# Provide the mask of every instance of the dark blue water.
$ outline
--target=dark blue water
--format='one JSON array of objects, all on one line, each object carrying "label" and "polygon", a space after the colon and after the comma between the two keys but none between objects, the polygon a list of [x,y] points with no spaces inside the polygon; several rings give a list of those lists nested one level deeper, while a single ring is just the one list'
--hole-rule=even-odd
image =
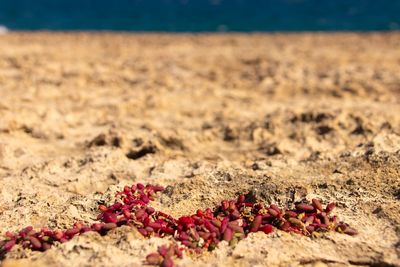
[{"label": "dark blue water", "polygon": [[254,0],[89,0],[0,0],[0,24],[12,30],[109,30],[132,31],[172,31],[176,32],[229,31],[336,31],[347,30],[367,31],[374,30],[394,30],[400,28],[400,0]]}]

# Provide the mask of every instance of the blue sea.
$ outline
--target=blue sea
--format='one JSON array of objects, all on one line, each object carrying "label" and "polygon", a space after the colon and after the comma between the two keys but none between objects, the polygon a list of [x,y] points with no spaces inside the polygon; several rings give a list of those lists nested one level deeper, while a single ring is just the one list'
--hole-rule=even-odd
[{"label": "blue sea", "polygon": [[273,31],[383,31],[400,29],[400,0],[251,0],[85,0],[0,0],[0,25],[11,30],[97,30],[130,31],[192,32],[202,32],[233,31],[238,32]]}]

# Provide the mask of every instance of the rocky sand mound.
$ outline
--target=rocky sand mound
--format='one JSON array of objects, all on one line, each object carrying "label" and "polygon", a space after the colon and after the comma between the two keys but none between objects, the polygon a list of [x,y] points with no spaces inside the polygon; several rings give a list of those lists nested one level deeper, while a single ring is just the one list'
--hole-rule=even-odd
[{"label": "rocky sand mound", "polygon": [[[216,206],[224,199],[232,199],[243,193],[251,192],[259,200],[290,207],[294,202],[318,197],[324,202],[337,202],[335,214],[356,228],[359,234],[352,236],[331,232],[312,238],[277,230],[267,235],[260,232],[252,234],[233,247],[222,241],[214,251],[196,255],[189,254],[174,262],[180,266],[342,266],[347,265],[400,266],[400,34],[319,34],[225,35],[90,34],[10,33],[0,37],[0,235],[28,226],[58,229],[70,228],[76,221],[95,223],[99,204],[112,202],[115,192],[137,182],[163,185],[167,188],[151,206],[177,217],[194,213],[199,209]],[[169,239],[154,238],[148,239],[127,227],[120,227],[103,236],[89,232],[41,253],[16,247],[2,259],[3,266],[142,266],[147,253],[156,251],[158,246],[171,243]]]}]

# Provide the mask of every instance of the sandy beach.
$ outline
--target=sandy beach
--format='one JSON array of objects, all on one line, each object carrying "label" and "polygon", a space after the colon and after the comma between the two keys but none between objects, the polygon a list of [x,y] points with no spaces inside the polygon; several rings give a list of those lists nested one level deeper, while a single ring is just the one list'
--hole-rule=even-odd
[{"label": "sandy beach", "polygon": [[[0,34],[0,234],[18,230],[28,225],[38,228],[45,226],[55,229],[71,227],[75,221],[95,222],[99,203],[112,202],[114,194],[124,186],[140,182],[168,186],[168,191],[154,201],[153,206],[174,216],[188,215],[250,191],[263,201],[289,207],[295,201],[317,197],[326,203],[333,201],[337,203],[336,215],[353,226],[360,234],[351,236],[333,232],[312,238],[277,230],[268,235],[259,232],[250,235],[232,248],[223,241],[214,251],[196,255],[186,255],[174,262],[180,266],[400,266],[400,33],[252,34],[195,34],[25,33]],[[4,266],[143,266],[145,256],[171,240],[159,238],[145,239],[129,227],[120,227],[103,236],[93,233],[86,233],[66,243],[59,244],[42,253],[16,247],[0,262]]]}]

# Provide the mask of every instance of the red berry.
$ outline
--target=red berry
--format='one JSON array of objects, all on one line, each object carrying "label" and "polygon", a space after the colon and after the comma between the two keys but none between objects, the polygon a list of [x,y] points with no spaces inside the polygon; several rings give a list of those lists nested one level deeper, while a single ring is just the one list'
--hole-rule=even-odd
[{"label": "red berry", "polygon": [[174,266],[173,262],[171,258],[168,257],[164,259],[161,265],[163,267],[172,267]]}]

